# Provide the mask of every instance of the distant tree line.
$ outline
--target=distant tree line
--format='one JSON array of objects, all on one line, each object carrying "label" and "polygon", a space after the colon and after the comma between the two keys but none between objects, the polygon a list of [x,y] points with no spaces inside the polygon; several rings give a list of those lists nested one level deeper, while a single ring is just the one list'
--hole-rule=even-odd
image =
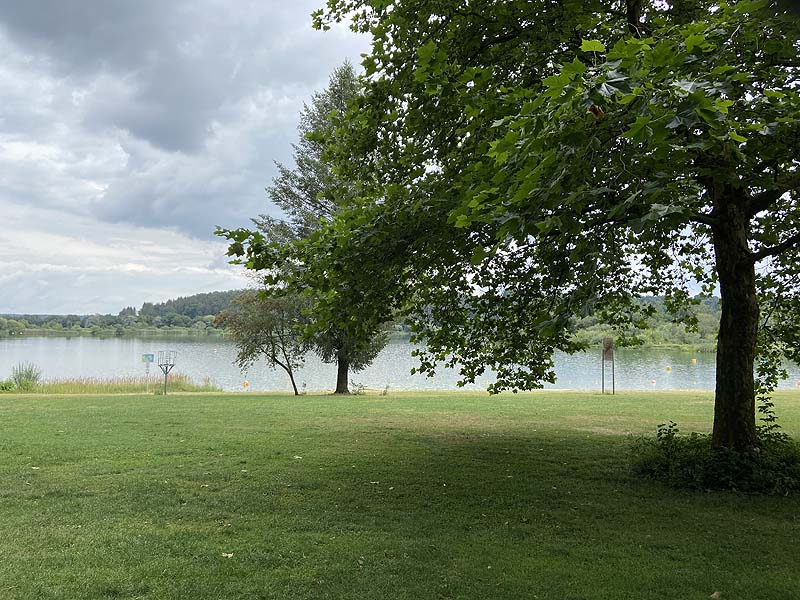
[{"label": "distant tree line", "polygon": [[[640,298],[638,304],[652,309],[652,314],[646,318],[647,328],[633,331],[624,332],[626,341],[634,345],[641,344],[651,346],[680,347],[700,352],[715,352],[721,310],[719,299],[715,297],[696,297],[694,306],[683,314],[673,315],[668,312],[663,295]],[[599,344],[604,336],[609,336],[609,327],[603,323],[598,315],[594,314],[577,320],[575,337],[578,341],[593,345]]]},{"label": "distant tree line", "polygon": [[242,290],[231,290],[197,294],[189,296],[168,300],[162,303],[155,303],[145,302],[139,311],[139,316],[164,317],[173,314],[194,318],[218,314],[228,307],[235,296],[239,294]]},{"label": "distant tree line", "polygon": [[214,323],[215,316],[229,306],[232,300],[241,290],[203,293],[158,303],[145,302],[138,311],[132,306],[123,308],[117,315],[107,314],[75,315],[8,314],[0,316],[0,336],[4,336],[38,332],[84,335],[121,335],[155,329],[168,331],[175,330],[196,333],[222,332]]},{"label": "distant tree line", "polygon": [[[170,330],[185,330],[196,333],[222,331],[225,325],[214,318],[230,307],[232,300],[241,294],[241,290],[198,294],[158,303],[145,302],[140,310],[127,306],[117,314],[69,315],[56,315],[10,314],[0,315],[0,336],[4,336],[41,331],[70,334],[123,335],[149,329]],[[718,297],[697,298],[692,318],[697,324],[687,331],[685,325],[686,319],[677,320],[667,312],[663,296],[641,298],[640,303],[654,307],[653,315],[648,319],[648,329],[637,332],[638,341],[646,345],[663,346],[689,346],[698,351],[713,351],[716,340],[720,310]],[[583,342],[595,344],[610,332],[596,315],[589,315],[576,323],[576,337]],[[399,322],[394,325],[394,331],[410,334],[407,324]]]}]

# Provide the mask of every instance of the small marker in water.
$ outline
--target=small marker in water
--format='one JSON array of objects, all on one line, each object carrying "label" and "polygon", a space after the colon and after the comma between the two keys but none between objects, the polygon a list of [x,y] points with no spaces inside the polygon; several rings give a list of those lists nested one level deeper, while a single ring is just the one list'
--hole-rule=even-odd
[{"label": "small marker in water", "polygon": [[671,366],[667,366],[666,369],[667,372],[671,372],[672,369]]}]

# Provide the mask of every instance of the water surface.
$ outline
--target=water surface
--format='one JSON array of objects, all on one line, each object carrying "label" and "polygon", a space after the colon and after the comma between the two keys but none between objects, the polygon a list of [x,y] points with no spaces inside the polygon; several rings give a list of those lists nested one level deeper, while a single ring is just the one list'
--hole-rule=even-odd
[{"label": "water surface", "polygon": [[[206,378],[227,391],[241,390],[246,378],[250,390],[269,391],[291,391],[290,383],[284,371],[268,369],[263,362],[256,364],[245,375],[235,364],[236,345],[228,340],[217,338],[180,338],[166,339],[144,338],[42,337],[0,337],[0,379],[8,377],[14,364],[31,361],[41,369],[45,378],[95,377],[102,378],[145,374],[145,366],[141,361],[141,355],[169,349],[177,351],[176,373],[184,373],[199,383]],[[715,355],[667,350],[638,348],[617,350],[615,364],[615,386],[617,390],[646,389],[669,390],[714,389]],[[351,381],[374,389],[447,390],[457,389],[458,373],[452,370],[440,368],[433,378],[409,373],[418,364],[411,354],[413,346],[405,339],[393,339],[369,368],[361,372],[351,374]],[[599,351],[572,355],[556,354],[555,359],[557,383],[546,388],[584,390],[599,390],[601,386],[601,364]],[[296,381],[309,391],[333,389],[336,377],[335,365],[325,364],[310,354],[305,365],[296,374]],[[794,388],[800,380],[800,368],[791,365],[789,380],[780,385],[784,388]],[[485,389],[493,380],[490,372],[465,389]],[[611,364],[606,362],[606,388],[611,389]],[[150,373],[159,373],[158,367],[152,364]]]}]

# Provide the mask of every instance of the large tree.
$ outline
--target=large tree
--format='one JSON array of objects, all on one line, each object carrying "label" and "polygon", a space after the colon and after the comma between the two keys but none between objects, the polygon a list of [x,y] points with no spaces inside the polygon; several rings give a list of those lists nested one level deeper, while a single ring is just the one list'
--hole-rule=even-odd
[{"label": "large tree", "polygon": [[[275,296],[302,294],[308,304],[307,310],[312,311],[318,297],[313,287],[301,285],[304,260],[298,250],[311,235],[333,219],[340,210],[351,202],[355,190],[348,180],[339,179],[328,161],[323,159],[324,141],[329,134],[336,116],[344,114],[360,90],[355,71],[348,61],[333,71],[327,88],[313,94],[310,103],[303,105],[298,126],[299,141],[293,145],[293,168],[277,162],[278,174],[267,191],[270,201],[283,212],[280,217],[264,214],[254,219],[262,243],[271,249],[255,270],[263,272],[268,294]],[[349,372],[362,370],[370,364],[385,345],[387,340],[383,326],[376,326],[366,337],[354,338],[338,319],[331,319],[307,336],[306,340],[323,361],[337,364],[336,394],[349,394]]]},{"label": "large tree", "polygon": [[[579,349],[570,333],[576,317],[595,312],[622,331],[642,320],[634,298],[644,294],[665,294],[677,318],[692,318],[686,307],[694,281],[720,293],[721,303],[713,444],[746,452],[757,446],[753,371],[757,340],[781,344],[797,337],[797,316],[799,146],[798,23],[772,2],[643,1],[451,0],[331,0],[317,15],[318,27],[352,15],[356,29],[373,34],[372,54],[365,59],[365,89],[357,106],[331,137],[330,155],[341,174],[358,182],[359,203],[306,243],[305,279],[320,291],[322,319],[352,306],[350,325],[355,333],[382,319],[389,311],[405,308],[427,350],[421,353],[421,369],[431,371],[438,362],[460,363],[466,381],[492,366],[498,374],[495,389],[525,389],[553,379],[552,352]],[[258,257],[259,243],[234,249]]]}]

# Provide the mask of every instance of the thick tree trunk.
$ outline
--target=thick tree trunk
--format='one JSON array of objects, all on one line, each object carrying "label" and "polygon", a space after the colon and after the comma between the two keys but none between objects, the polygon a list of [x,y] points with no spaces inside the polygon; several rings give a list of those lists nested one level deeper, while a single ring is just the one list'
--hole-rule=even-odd
[{"label": "thick tree trunk", "polygon": [[721,299],[721,315],[717,347],[715,408],[712,440],[714,448],[726,448],[744,452],[751,451],[756,447],[754,369],[754,361],[759,318],[759,310],[755,282],[755,265],[748,246],[749,218],[746,212],[746,203],[736,189],[727,188],[716,198],[714,214],[717,222],[712,228],[714,247]]},{"label": "thick tree trunk", "polygon": [[349,394],[348,378],[349,368],[349,361],[344,354],[340,352],[337,358],[337,378],[335,394]]}]

